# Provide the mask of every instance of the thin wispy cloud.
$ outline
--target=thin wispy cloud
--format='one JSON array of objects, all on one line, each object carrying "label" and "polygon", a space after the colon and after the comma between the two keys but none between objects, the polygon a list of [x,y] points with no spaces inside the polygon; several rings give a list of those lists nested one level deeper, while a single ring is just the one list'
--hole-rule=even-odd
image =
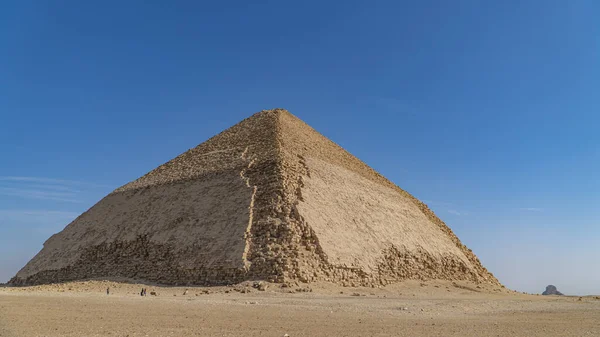
[{"label": "thin wispy cloud", "polygon": [[6,219],[23,221],[24,220],[33,220],[42,219],[47,220],[64,220],[73,219],[77,217],[80,213],[66,211],[46,210],[4,210],[0,209],[0,219]]},{"label": "thin wispy cloud", "polygon": [[45,185],[46,184],[30,184],[26,185],[30,188],[35,189],[47,190],[68,192],[77,193],[81,192],[81,190],[82,189],[73,187],[49,184]]},{"label": "thin wispy cloud", "polygon": [[108,186],[88,182],[42,177],[12,176],[0,176],[0,195],[19,198],[45,200],[60,202],[77,203],[85,202],[82,198],[83,191],[101,188],[107,188]]},{"label": "thin wispy cloud", "polygon": [[0,187],[0,195],[32,199],[36,199],[58,201],[65,202],[78,203],[83,201],[76,199],[77,196],[76,193],[68,192],[59,192],[39,190],[25,188],[5,187]]},{"label": "thin wispy cloud", "polygon": [[440,213],[444,208],[449,208],[451,209],[446,209],[447,212],[456,216],[466,216],[470,214],[469,212],[464,211],[460,211],[454,208],[458,206],[450,202],[437,201],[427,200],[423,200],[424,203],[431,207],[433,207],[437,208]]},{"label": "thin wispy cloud", "polygon": [[36,177],[14,176],[0,176],[0,181],[25,182],[34,183],[51,184],[63,186],[83,186],[94,187],[105,188],[110,186],[99,184],[79,181],[60,179],[41,177]]},{"label": "thin wispy cloud", "polygon": [[437,201],[427,200],[423,200],[424,203],[431,206],[452,206],[453,204],[449,202]]},{"label": "thin wispy cloud", "polygon": [[520,211],[535,212],[542,212],[543,210],[542,208],[528,207],[526,208],[519,208]]}]

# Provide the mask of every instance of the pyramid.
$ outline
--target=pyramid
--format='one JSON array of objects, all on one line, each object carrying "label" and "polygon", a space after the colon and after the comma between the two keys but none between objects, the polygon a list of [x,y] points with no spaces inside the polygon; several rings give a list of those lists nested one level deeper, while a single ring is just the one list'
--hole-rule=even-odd
[{"label": "pyramid", "polygon": [[464,280],[499,285],[495,277],[484,268],[478,259],[428,207],[284,109],[261,111],[137,179],[115,190],[46,241],[43,248],[9,283],[13,285],[31,285],[89,279],[131,280],[169,285],[223,285],[249,280],[264,280],[283,283],[324,281],[344,285],[382,285],[409,279]]}]

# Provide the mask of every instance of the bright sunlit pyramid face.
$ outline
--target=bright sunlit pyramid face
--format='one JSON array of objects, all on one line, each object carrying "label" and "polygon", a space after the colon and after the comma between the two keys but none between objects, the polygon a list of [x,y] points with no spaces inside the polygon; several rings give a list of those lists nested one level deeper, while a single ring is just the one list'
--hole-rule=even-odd
[{"label": "bright sunlit pyramid face", "polygon": [[47,283],[96,278],[147,281],[163,284],[225,284],[260,278],[273,282],[302,281],[328,281],[340,284],[368,285],[383,284],[408,279],[468,280],[493,284],[499,283],[480,263],[474,254],[463,245],[447,226],[423,204],[285,110],[277,109],[260,112],[111,193],[46,242],[43,249],[10,281],[15,285]]}]

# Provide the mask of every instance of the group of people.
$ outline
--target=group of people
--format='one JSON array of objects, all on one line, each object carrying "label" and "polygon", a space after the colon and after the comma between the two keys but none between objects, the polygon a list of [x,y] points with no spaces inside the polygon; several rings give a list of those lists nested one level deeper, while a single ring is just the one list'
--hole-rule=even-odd
[{"label": "group of people", "polygon": [[[140,294],[142,296],[147,296],[147,293],[146,288],[142,288]],[[106,290],[106,294],[109,295],[110,295],[110,288],[107,288]]]}]

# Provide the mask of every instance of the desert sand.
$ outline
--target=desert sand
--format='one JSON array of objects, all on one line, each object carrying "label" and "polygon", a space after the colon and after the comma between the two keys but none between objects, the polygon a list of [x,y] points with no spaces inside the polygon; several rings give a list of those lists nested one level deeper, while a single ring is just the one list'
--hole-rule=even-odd
[{"label": "desert sand", "polygon": [[[525,295],[504,289],[464,282],[438,281],[408,281],[380,288],[342,287],[326,284],[313,284],[281,288],[280,284],[261,284],[262,292],[255,288],[255,284],[248,282],[235,286],[198,288],[158,287],[100,281],[82,282],[19,288],[0,288],[0,337],[35,336],[280,336],[476,336],[600,336],[600,300],[594,297],[582,297]],[[148,288],[148,297],[141,297],[139,293],[142,287]],[[106,287],[110,287],[110,295],[106,295]]]}]

